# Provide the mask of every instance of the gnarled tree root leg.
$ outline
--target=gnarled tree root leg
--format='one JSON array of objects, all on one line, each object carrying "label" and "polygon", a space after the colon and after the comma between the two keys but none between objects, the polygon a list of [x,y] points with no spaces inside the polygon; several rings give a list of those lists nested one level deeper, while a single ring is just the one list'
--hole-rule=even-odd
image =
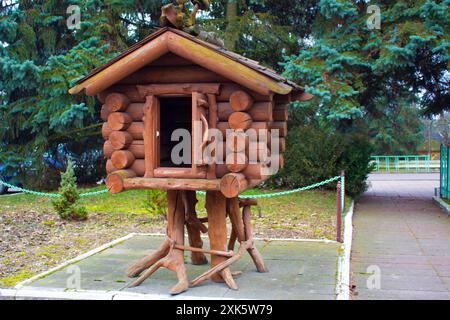
[{"label": "gnarled tree root leg", "polygon": [[[185,210],[182,198],[183,191],[167,191],[168,201],[168,225],[167,230],[168,238],[161,247],[159,251],[162,256],[158,261],[154,261],[158,255],[154,254],[147,258],[142,259],[140,264],[138,263],[132,266],[130,274],[136,274],[144,266],[151,265],[140,277],[130,284],[130,287],[134,287],[139,285],[149,277],[161,267],[164,267],[176,273],[179,282],[170,291],[171,294],[178,294],[187,290],[189,285],[186,269],[184,262],[184,250],[175,248],[175,243],[184,247],[184,236]],[[166,253],[166,246],[168,248],[168,252]],[[164,257],[163,253],[167,254]]]},{"label": "gnarled tree root leg", "polygon": [[[188,235],[189,245],[196,248],[203,248],[203,242],[201,238],[201,232],[205,234],[208,230],[198,218],[196,211],[196,206],[197,200],[195,191],[183,191],[183,200],[185,209],[186,223],[186,227]],[[191,261],[193,265],[203,265],[209,263],[204,253],[200,252],[191,252]]]},{"label": "gnarled tree root leg", "polygon": [[209,279],[218,274],[222,274],[224,270],[229,270],[229,266],[240,259],[246,251],[249,253],[256,267],[258,272],[268,272],[263,259],[260,253],[254,245],[253,236],[253,231],[251,223],[251,212],[250,205],[250,201],[248,201],[242,205],[243,209],[242,216],[240,214],[240,205],[237,198],[229,199],[228,198],[227,209],[232,225],[232,232],[228,246],[229,249],[234,247],[236,237],[240,244],[237,254],[226,260],[216,265],[192,281],[190,285],[195,286]]},{"label": "gnarled tree root leg", "polygon": [[171,294],[178,294],[183,292],[187,290],[189,285],[186,269],[183,258],[183,251],[175,248],[171,248],[169,254],[163,258],[158,261],[147,270],[137,279],[132,283],[131,283],[129,287],[133,287],[138,286],[143,282],[161,267],[164,267],[170,270],[175,272],[179,281],[170,291]]},{"label": "gnarled tree root leg", "polygon": [[130,266],[127,270],[127,277],[136,277],[140,275],[143,271],[151,267],[161,259],[166,256],[169,252],[171,243],[169,239],[166,239],[156,252],[144,257]]},{"label": "gnarled tree root leg", "polygon": [[[220,191],[207,191],[206,196],[206,208],[208,216],[208,234],[210,241],[210,246],[212,250],[225,251],[227,246],[227,230],[226,226],[227,204],[227,200]],[[226,266],[217,272],[211,275],[210,279],[215,282],[225,282],[231,289],[237,289],[237,286],[230,271]],[[227,257],[219,255],[211,254],[211,266],[221,265],[222,262],[227,261]]]},{"label": "gnarled tree root leg", "polygon": [[195,286],[211,278],[218,273],[227,268],[232,264],[240,259],[246,250],[251,246],[251,242],[245,242],[241,243],[237,254],[230,258],[213,267],[201,275],[194,279],[191,283],[192,286]]},{"label": "gnarled tree root leg", "polygon": [[251,222],[251,211],[250,206],[244,206],[243,211],[243,218],[245,233],[247,241],[250,241],[251,245],[247,250],[251,257],[256,267],[258,272],[264,273],[265,272],[269,272],[265,265],[264,261],[261,255],[257,249],[254,245],[253,238],[253,230]]}]

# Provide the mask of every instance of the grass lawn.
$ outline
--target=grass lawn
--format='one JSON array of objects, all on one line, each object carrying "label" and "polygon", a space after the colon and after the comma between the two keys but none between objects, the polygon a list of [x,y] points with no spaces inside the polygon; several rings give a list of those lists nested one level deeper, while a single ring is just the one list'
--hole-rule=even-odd
[{"label": "grass lawn", "polygon": [[[0,196],[0,287],[14,286],[16,283],[107,242],[132,232],[153,233],[153,232],[164,233],[166,224],[164,218],[152,216],[146,207],[146,191],[140,190],[113,195],[107,193],[84,198],[79,202],[89,210],[89,220],[74,222],[60,220],[54,213],[50,199],[30,195],[20,194],[9,196]],[[335,216],[336,194],[331,191],[314,190],[280,197],[258,199],[258,207],[252,209],[255,237],[268,238],[294,238],[335,239]],[[206,216],[203,196],[199,196],[198,211],[199,216]],[[250,190],[245,194],[270,193],[275,191]],[[81,192],[100,190],[105,187],[82,189]],[[347,199],[347,208],[351,200]]]}]

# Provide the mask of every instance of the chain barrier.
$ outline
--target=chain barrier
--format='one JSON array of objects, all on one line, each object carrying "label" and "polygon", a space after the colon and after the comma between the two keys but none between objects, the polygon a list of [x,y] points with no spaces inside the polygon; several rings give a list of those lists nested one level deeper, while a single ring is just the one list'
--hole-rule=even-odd
[{"label": "chain barrier", "polygon": [[[239,198],[254,198],[258,199],[263,198],[270,198],[274,197],[287,195],[312,189],[322,186],[334,181],[341,179],[341,176],[336,176],[329,179],[307,186],[295,189],[284,191],[272,193],[265,194],[247,195],[240,195]],[[207,193],[203,191],[198,191],[197,193],[201,195],[205,195]]]},{"label": "chain barrier", "polygon": [[[12,185],[0,179],[0,184],[2,184],[9,188],[11,188],[15,189],[24,193],[45,197],[61,197],[61,194],[55,193],[50,193],[40,192],[22,188],[17,186]],[[108,192],[108,191],[109,190],[106,189],[102,190],[91,192],[84,193],[80,194],[80,197],[86,197],[100,194]]]},{"label": "chain barrier", "polygon": [[[282,196],[304,191],[316,188],[327,184],[337,180],[342,179],[342,185],[344,182],[342,176],[336,176],[326,180],[303,187],[295,189],[284,191],[265,194],[247,195],[242,195],[238,197],[243,198],[256,198],[256,199],[277,197],[278,196]],[[25,193],[39,196],[48,197],[60,197],[62,194],[54,193],[50,193],[40,192],[22,188],[17,186],[12,185],[0,179],[0,183],[6,186],[6,187],[15,189]],[[97,195],[107,193],[109,189],[106,189],[97,191],[84,193],[80,194],[80,197],[85,197]],[[203,191],[198,191],[197,194],[204,195],[207,193]]]}]

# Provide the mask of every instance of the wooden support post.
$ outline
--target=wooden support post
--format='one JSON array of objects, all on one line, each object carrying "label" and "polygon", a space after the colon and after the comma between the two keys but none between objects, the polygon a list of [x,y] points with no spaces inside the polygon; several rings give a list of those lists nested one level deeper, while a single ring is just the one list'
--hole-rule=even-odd
[{"label": "wooden support post", "polygon": [[[215,278],[235,262],[239,260],[247,250],[253,260],[258,272],[266,272],[268,271],[264,263],[262,256],[254,245],[253,236],[253,230],[251,224],[251,213],[250,206],[258,204],[255,199],[249,199],[241,200],[237,198],[227,199],[227,209],[232,225],[232,232],[228,246],[229,251],[233,249],[236,238],[239,240],[240,244],[238,252],[230,258],[224,260],[218,264],[212,264],[212,268],[207,271],[193,280],[191,284],[195,286],[209,279]],[[244,206],[242,217],[240,214],[239,206]],[[210,231],[212,227],[210,224]]]},{"label": "wooden support post", "polygon": [[[219,191],[207,191],[206,196],[206,207],[208,215],[208,234],[210,241],[210,246],[212,250],[227,251],[227,240],[226,217],[226,199]],[[217,282],[225,281],[229,287],[234,289],[237,288],[229,268],[225,268],[211,276],[211,280]],[[213,267],[222,263],[228,259],[226,257],[215,255],[211,255],[211,266]]]},{"label": "wooden support post", "polygon": [[[130,287],[138,286],[162,266],[176,273],[179,282],[170,291],[171,294],[178,294],[187,290],[189,284],[186,269],[184,262],[184,250],[176,248],[176,245],[184,246],[184,235],[185,213],[182,196],[183,191],[167,191],[168,201],[168,219],[167,234],[168,238],[161,248],[155,253],[139,261],[128,269],[128,274],[132,276],[136,275],[145,270],[144,267],[149,267],[141,276],[130,285]],[[168,251],[167,255],[163,255]]]},{"label": "wooden support post", "polygon": [[342,242],[341,235],[341,227],[342,223],[341,210],[341,186],[340,182],[337,183],[336,200],[336,241],[338,242]]},{"label": "wooden support post", "polygon": [[243,221],[244,221],[246,241],[252,243],[247,250],[251,257],[256,267],[258,272],[264,273],[265,272],[269,272],[265,265],[264,261],[261,255],[257,249],[254,245],[253,236],[253,230],[251,222],[251,211],[250,206],[244,206],[243,211]]},{"label": "wooden support post", "polygon": [[[183,191],[183,200],[185,209],[186,223],[186,227],[190,246],[196,248],[201,249],[203,246],[203,242],[201,238],[201,232],[203,224],[198,220],[196,210],[196,206],[197,200],[195,191]],[[202,265],[208,263],[207,259],[203,252],[191,250],[191,261],[193,265]],[[205,231],[205,229],[202,230]]]}]

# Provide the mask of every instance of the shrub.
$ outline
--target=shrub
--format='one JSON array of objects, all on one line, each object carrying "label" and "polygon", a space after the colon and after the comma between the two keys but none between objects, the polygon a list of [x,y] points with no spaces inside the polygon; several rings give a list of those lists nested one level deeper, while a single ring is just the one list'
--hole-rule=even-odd
[{"label": "shrub", "polygon": [[67,171],[61,174],[61,182],[59,190],[61,196],[52,202],[53,206],[60,218],[64,219],[77,220],[83,220],[87,219],[88,214],[86,208],[76,204],[80,197],[77,188],[76,183],[76,179],[75,175],[72,161],[68,161]]},{"label": "shrub", "polygon": [[146,209],[149,213],[151,218],[156,220],[165,219],[167,212],[167,197],[166,192],[159,190],[148,190],[146,193],[146,197],[144,205]]},{"label": "shrub", "polygon": [[[285,167],[276,175],[268,181],[268,185],[274,187],[282,187],[295,188],[312,184],[340,174],[341,170],[346,170],[346,191],[349,195],[354,197],[363,193],[366,189],[366,179],[371,170],[369,164],[372,147],[367,138],[354,134],[343,134],[335,132],[331,133],[317,128],[316,126],[311,125],[302,127],[293,127],[289,132],[287,138],[287,148],[284,155],[285,159]],[[336,184],[331,184],[324,187],[334,188]]]}]

